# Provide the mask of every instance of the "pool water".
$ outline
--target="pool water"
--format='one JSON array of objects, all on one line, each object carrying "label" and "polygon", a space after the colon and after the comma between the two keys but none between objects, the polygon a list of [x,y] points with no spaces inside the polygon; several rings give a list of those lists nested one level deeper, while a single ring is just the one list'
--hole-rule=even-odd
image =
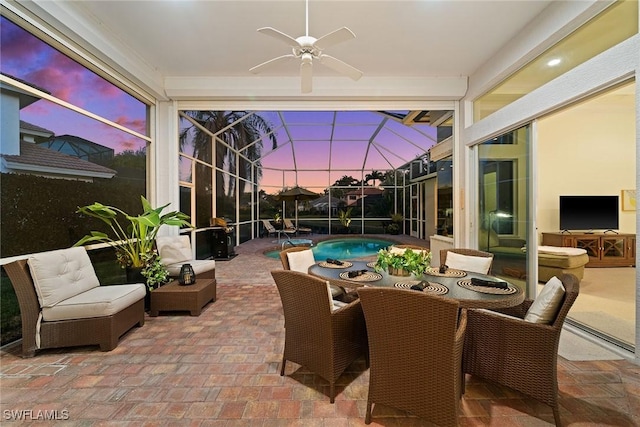
[{"label": "pool water", "polygon": [[[343,259],[351,259],[375,255],[381,249],[391,246],[394,242],[382,239],[362,238],[346,238],[342,239],[332,239],[320,242],[311,248],[314,254],[315,260],[325,260],[326,258]],[[279,258],[279,250],[274,250],[264,254],[272,258]]]}]

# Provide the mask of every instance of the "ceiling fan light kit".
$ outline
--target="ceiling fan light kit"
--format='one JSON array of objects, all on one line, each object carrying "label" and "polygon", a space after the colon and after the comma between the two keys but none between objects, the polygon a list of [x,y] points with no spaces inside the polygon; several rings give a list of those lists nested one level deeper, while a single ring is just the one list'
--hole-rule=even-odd
[{"label": "ceiling fan light kit", "polygon": [[249,71],[256,74],[276,63],[290,61],[293,57],[301,60],[300,66],[301,88],[302,93],[310,93],[312,89],[312,73],[313,61],[316,60],[325,66],[351,78],[357,80],[364,75],[362,71],[332,56],[323,53],[324,49],[339,43],[355,38],[355,34],[346,26],[333,31],[317,39],[308,35],[308,0],[306,0],[306,35],[294,38],[272,27],[264,27],[257,30],[259,32],[277,39],[292,47],[292,53],[274,58],[252,67]]}]

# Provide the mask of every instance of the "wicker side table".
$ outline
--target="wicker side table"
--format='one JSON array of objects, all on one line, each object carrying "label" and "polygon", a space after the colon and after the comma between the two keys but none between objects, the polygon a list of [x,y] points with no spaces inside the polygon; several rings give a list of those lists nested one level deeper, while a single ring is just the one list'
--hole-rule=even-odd
[{"label": "wicker side table", "polygon": [[154,317],[158,315],[160,311],[189,311],[192,316],[200,316],[203,307],[211,301],[215,301],[216,297],[216,279],[209,279],[199,278],[194,285],[182,286],[176,279],[170,283],[150,292],[150,316]]}]

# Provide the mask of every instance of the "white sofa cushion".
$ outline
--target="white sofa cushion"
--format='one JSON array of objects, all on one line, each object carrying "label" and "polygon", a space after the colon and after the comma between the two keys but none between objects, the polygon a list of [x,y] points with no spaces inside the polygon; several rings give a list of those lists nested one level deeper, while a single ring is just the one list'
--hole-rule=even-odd
[{"label": "white sofa cushion", "polygon": [[177,277],[180,275],[180,271],[183,264],[190,264],[192,267],[196,276],[196,281],[198,275],[207,271],[215,269],[215,260],[195,260],[191,259],[186,261],[168,265],[165,265],[171,277]]},{"label": "white sofa cushion", "polygon": [[120,285],[98,286],[62,301],[51,307],[44,307],[42,311],[42,318],[46,321],[55,321],[71,319],[92,318],[113,315],[128,307],[146,296],[146,286],[143,284],[126,284]]},{"label": "white sofa cushion", "polygon": [[446,257],[446,264],[449,268],[487,274],[492,264],[492,258],[490,257],[469,256],[449,251]]},{"label": "white sofa cushion", "polygon": [[524,318],[525,321],[534,323],[549,324],[553,322],[559,309],[564,297],[565,291],[564,287],[560,279],[555,276],[553,276],[545,285],[529,308]]},{"label": "white sofa cushion", "polygon": [[537,251],[541,254],[563,255],[568,256],[577,256],[588,253],[585,249],[579,248],[566,247],[545,246],[539,246]]},{"label": "white sofa cushion", "polygon": [[81,247],[72,247],[72,248],[43,252],[32,255],[27,261],[41,308],[52,307],[62,301],[75,296],[99,286],[100,284],[85,248]]},{"label": "white sofa cushion", "polygon": [[193,259],[189,236],[182,235],[180,236],[160,236],[156,238],[156,244],[162,263],[166,266],[180,263],[180,265],[188,262]]},{"label": "white sofa cushion", "polygon": [[290,270],[304,273],[308,273],[309,267],[315,264],[315,259],[313,253],[311,249],[287,253],[287,256]]}]

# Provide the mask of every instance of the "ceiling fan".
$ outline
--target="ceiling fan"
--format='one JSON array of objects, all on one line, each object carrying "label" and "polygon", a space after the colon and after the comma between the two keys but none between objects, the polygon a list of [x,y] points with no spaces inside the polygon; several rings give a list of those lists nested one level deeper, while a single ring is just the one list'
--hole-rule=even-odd
[{"label": "ceiling fan", "polygon": [[348,64],[332,56],[323,53],[324,49],[336,44],[357,37],[348,27],[343,27],[327,34],[317,39],[309,35],[309,23],[308,0],[306,0],[306,31],[304,36],[294,38],[271,27],[260,27],[257,31],[282,41],[292,47],[292,53],[274,58],[258,65],[248,70],[253,73],[259,73],[265,68],[276,63],[290,60],[294,58],[300,59],[301,93],[310,93],[312,89],[312,66],[314,59],[328,67],[355,80],[359,79],[363,74],[363,72]]}]

